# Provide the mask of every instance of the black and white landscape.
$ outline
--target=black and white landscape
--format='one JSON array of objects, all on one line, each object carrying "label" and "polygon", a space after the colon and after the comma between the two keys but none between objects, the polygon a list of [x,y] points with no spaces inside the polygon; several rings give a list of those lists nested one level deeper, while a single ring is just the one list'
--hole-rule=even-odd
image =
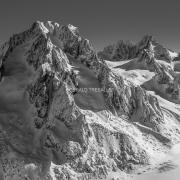
[{"label": "black and white landscape", "polygon": [[90,39],[86,39],[80,29],[73,25],[62,25],[61,22],[37,20],[23,31],[12,35],[0,46],[0,180],[133,180],[178,180],[180,176],[180,54],[160,42],[157,37],[148,34],[141,37],[136,43],[118,39],[108,45],[104,44],[104,49],[95,48]]}]

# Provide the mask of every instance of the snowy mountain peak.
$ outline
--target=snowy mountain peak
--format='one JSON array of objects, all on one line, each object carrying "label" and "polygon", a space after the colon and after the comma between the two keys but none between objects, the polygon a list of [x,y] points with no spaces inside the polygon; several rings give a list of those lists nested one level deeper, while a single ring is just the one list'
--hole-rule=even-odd
[{"label": "snowy mountain peak", "polygon": [[173,61],[176,56],[177,58],[178,54],[178,53],[166,48],[162,45],[156,41],[154,37],[150,35],[145,35],[142,39],[142,40],[135,44],[130,42],[131,41],[122,41],[124,40],[119,41],[115,44],[114,45],[110,45],[104,48],[104,50],[99,52],[99,56],[108,60],[115,60],[117,61],[122,60],[126,60],[136,58],[140,55],[143,50],[146,49],[147,45],[151,42],[154,47],[155,55],[156,59],[171,61]]},{"label": "snowy mountain peak", "polygon": [[[71,25],[64,26],[51,21],[43,22],[37,21],[27,30],[21,33],[13,35],[0,49],[0,73],[1,77],[0,86],[0,159],[2,163],[2,174],[5,179],[18,180],[27,178],[38,180],[103,179],[111,177],[120,177],[127,176],[129,172],[135,172],[143,166],[158,167],[160,157],[168,152],[170,146],[180,140],[180,125],[177,119],[180,113],[179,75],[174,69],[179,67],[172,66],[173,62],[166,59],[167,56],[162,56],[163,60],[158,60],[156,50],[157,46],[165,52],[163,48],[154,43],[148,35],[138,44],[126,43],[119,41],[116,46],[106,48],[108,57],[116,58],[116,61],[107,61],[99,57],[89,41],[81,36],[78,29]],[[117,61],[121,57],[128,59],[124,61]]]}]

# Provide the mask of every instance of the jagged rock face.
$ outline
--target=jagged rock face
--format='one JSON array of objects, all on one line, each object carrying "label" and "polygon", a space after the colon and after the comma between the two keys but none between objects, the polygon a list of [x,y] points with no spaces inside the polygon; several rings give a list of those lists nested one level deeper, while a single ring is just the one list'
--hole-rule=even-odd
[{"label": "jagged rock face", "polygon": [[156,58],[155,54],[156,54],[155,48],[151,42],[152,41],[149,41],[149,45],[147,45],[147,49],[143,51],[143,52],[139,60],[140,61],[146,61],[147,68],[151,71],[157,72],[153,79],[155,82],[156,86],[155,88],[163,94],[168,97],[169,100],[175,102],[179,103],[180,86],[179,81],[179,74],[173,70],[173,66],[170,64],[160,64]]},{"label": "jagged rock face", "polygon": [[[21,152],[23,156],[27,155],[36,159],[46,167],[50,161],[51,158],[58,163],[61,163],[61,157],[64,159],[69,156],[68,150],[64,151],[63,149],[67,146],[67,143],[73,141],[69,146],[81,153],[86,149],[87,143],[87,136],[86,138],[87,128],[86,121],[78,108],[74,103],[71,90],[76,86],[75,75],[71,69],[66,56],[62,50],[56,47],[51,43],[46,34],[41,29],[41,24],[37,23],[35,29],[37,30],[31,38],[35,38],[31,44],[32,39],[24,38],[28,33],[26,32],[11,38],[9,44],[9,48],[2,58],[2,82],[1,91],[8,86],[8,81],[12,81],[11,87],[17,89],[12,96],[13,100],[9,102],[15,102],[19,108],[24,104],[23,111],[29,111],[22,116],[26,116],[27,122],[21,122],[19,118],[7,117],[7,121],[1,124],[7,134],[8,142],[17,152]],[[15,60],[16,65],[14,65],[11,57],[9,57],[10,52],[15,56],[14,54],[20,54]],[[10,173],[4,175],[5,179],[11,179],[16,178]],[[14,123],[20,131],[16,132],[12,131]],[[24,136],[24,138],[17,138],[15,141],[13,136]],[[55,126],[62,123],[61,130]],[[3,97],[0,99],[5,101],[8,97]],[[16,115],[15,110],[12,110],[12,115]],[[21,81],[23,82],[16,85],[16,81]],[[30,44],[30,49],[26,50],[26,47]],[[6,112],[9,111],[4,108],[1,109]],[[58,155],[60,159],[53,158]],[[23,62],[18,62],[20,57]],[[4,171],[8,171],[6,165]],[[17,104],[22,98],[22,105],[20,101],[19,104]],[[23,125],[19,126],[18,127],[18,122]],[[79,154],[72,156],[75,158]],[[17,180],[21,176],[17,175]],[[30,133],[26,136],[25,132]],[[24,49],[26,51],[19,52]],[[16,164],[16,161],[11,162]],[[17,93],[18,98],[15,97]],[[22,178],[24,178],[22,173]]]},{"label": "jagged rock face", "polygon": [[104,50],[99,52],[98,54],[100,58],[101,58],[114,61],[124,60],[133,59],[139,57],[142,51],[147,48],[147,47],[150,41],[152,43],[154,47],[154,51],[155,57],[156,59],[163,60],[170,62],[176,57],[177,57],[177,53],[174,52],[164,47],[155,40],[154,40],[152,36],[148,35],[147,35],[143,37],[141,41],[135,44],[132,43],[128,41],[119,41],[114,45],[110,45],[104,48]]},{"label": "jagged rock face", "polygon": [[143,39],[139,42],[137,46],[138,46],[140,50],[146,49],[149,43],[151,42],[154,48],[154,57],[159,60],[163,60],[169,62],[170,62],[178,55],[174,54],[174,56],[170,55],[173,53],[174,53],[174,52],[164,47],[155,40],[152,36],[148,35],[147,35],[143,37]]},{"label": "jagged rock face", "polygon": [[136,45],[131,42],[127,41],[126,42],[121,40],[122,41],[118,41],[115,45],[110,45],[104,48],[104,50],[98,53],[99,57],[103,58],[104,59],[110,59],[115,61],[122,60],[132,59],[137,57],[139,52],[139,50]]},{"label": "jagged rock face", "polygon": [[[139,86],[137,87],[111,71],[104,60],[99,58],[87,39],[82,38],[77,28],[71,25],[64,26],[51,22],[35,22],[30,29],[19,34],[12,36],[8,42],[3,45],[0,54],[0,70],[1,74],[0,91],[0,99],[1,103],[0,112],[0,154],[2,177],[6,180],[18,180],[27,178],[32,179],[52,180],[86,179],[101,178],[105,179],[112,172],[119,170],[127,172],[141,165],[145,165],[151,162],[152,154],[147,150],[148,144],[147,140],[141,131],[142,127],[149,127],[148,135],[154,138],[154,142],[158,144],[162,144],[164,150],[167,148],[162,141],[171,142],[161,132],[161,127],[164,122],[164,116],[156,98],[149,94]],[[91,85],[104,90],[98,94],[80,94],[77,88],[86,87],[91,87]],[[129,57],[130,52],[133,48],[133,52],[130,56],[134,56],[136,49],[129,44],[127,50],[121,55]],[[92,102],[98,105],[98,100],[102,102],[96,110],[82,107],[89,107]],[[85,70],[87,72],[83,75],[75,69]],[[157,66],[157,71],[161,72],[163,68]],[[141,126],[137,127],[133,124],[138,122]],[[86,76],[91,76],[86,82]],[[143,54],[144,58],[149,56]],[[135,138],[139,137],[140,141]],[[124,45],[121,46],[126,49]]]},{"label": "jagged rock face", "polygon": [[114,45],[109,45],[105,47],[104,47],[103,51],[98,52],[98,56],[103,59],[112,59],[112,55],[114,50]]}]

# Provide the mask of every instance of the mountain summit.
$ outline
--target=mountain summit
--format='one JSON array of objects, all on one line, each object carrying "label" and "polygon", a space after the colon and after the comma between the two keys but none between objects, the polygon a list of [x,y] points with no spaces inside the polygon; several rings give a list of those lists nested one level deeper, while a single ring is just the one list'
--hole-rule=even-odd
[{"label": "mountain summit", "polygon": [[[113,49],[113,57],[119,57],[119,47],[127,47],[128,51],[121,53],[121,60],[104,59],[103,55],[99,57],[89,41],[81,36],[78,28],[72,25],[62,26],[54,22],[41,22],[37,21],[27,30],[21,33],[13,35],[0,49],[0,121],[0,158],[1,164],[0,169],[1,179],[8,180],[74,180],[126,178],[131,174],[139,172],[144,168],[155,168],[159,166],[163,156],[167,154],[173,144],[177,144],[180,139],[180,122],[179,73],[178,62],[174,62],[169,50],[163,48],[159,45],[154,43],[148,35],[137,45],[127,45],[122,42]],[[157,55],[156,48],[162,49],[166,56]]]},{"label": "mountain summit", "polygon": [[135,44],[135,43],[129,41],[125,41],[121,40],[119,41],[115,44],[107,46],[103,49],[103,51],[98,52],[99,57],[109,60],[116,61],[127,59],[131,59],[135,58],[139,56],[142,50],[146,48],[148,43],[151,42],[154,47],[154,52],[156,60],[157,59],[163,59],[169,61],[171,61],[177,57],[178,57],[178,53],[166,48],[155,40],[151,35],[145,35],[142,39],[142,40]]}]

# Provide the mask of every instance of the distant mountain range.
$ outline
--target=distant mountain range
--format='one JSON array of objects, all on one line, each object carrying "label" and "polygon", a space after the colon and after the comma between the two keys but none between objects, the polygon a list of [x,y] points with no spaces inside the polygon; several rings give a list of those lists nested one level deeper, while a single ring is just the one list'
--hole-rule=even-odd
[{"label": "distant mountain range", "polygon": [[157,42],[152,36],[148,35],[147,35],[143,37],[141,41],[135,44],[135,43],[128,41],[119,40],[116,44],[110,45],[104,48],[103,51],[101,51],[98,53],[99,57],[104,58],[110,60],[115,60],[117,61],[127,59],[132,59],[138,57],[144,48],[145,49],[148,43],[151,42],[154,47],[155,54],[155,58],[160,59],[165,59],[170,61],[177,57],[178,55],[178,53],[166,48],[162,45]]}]

